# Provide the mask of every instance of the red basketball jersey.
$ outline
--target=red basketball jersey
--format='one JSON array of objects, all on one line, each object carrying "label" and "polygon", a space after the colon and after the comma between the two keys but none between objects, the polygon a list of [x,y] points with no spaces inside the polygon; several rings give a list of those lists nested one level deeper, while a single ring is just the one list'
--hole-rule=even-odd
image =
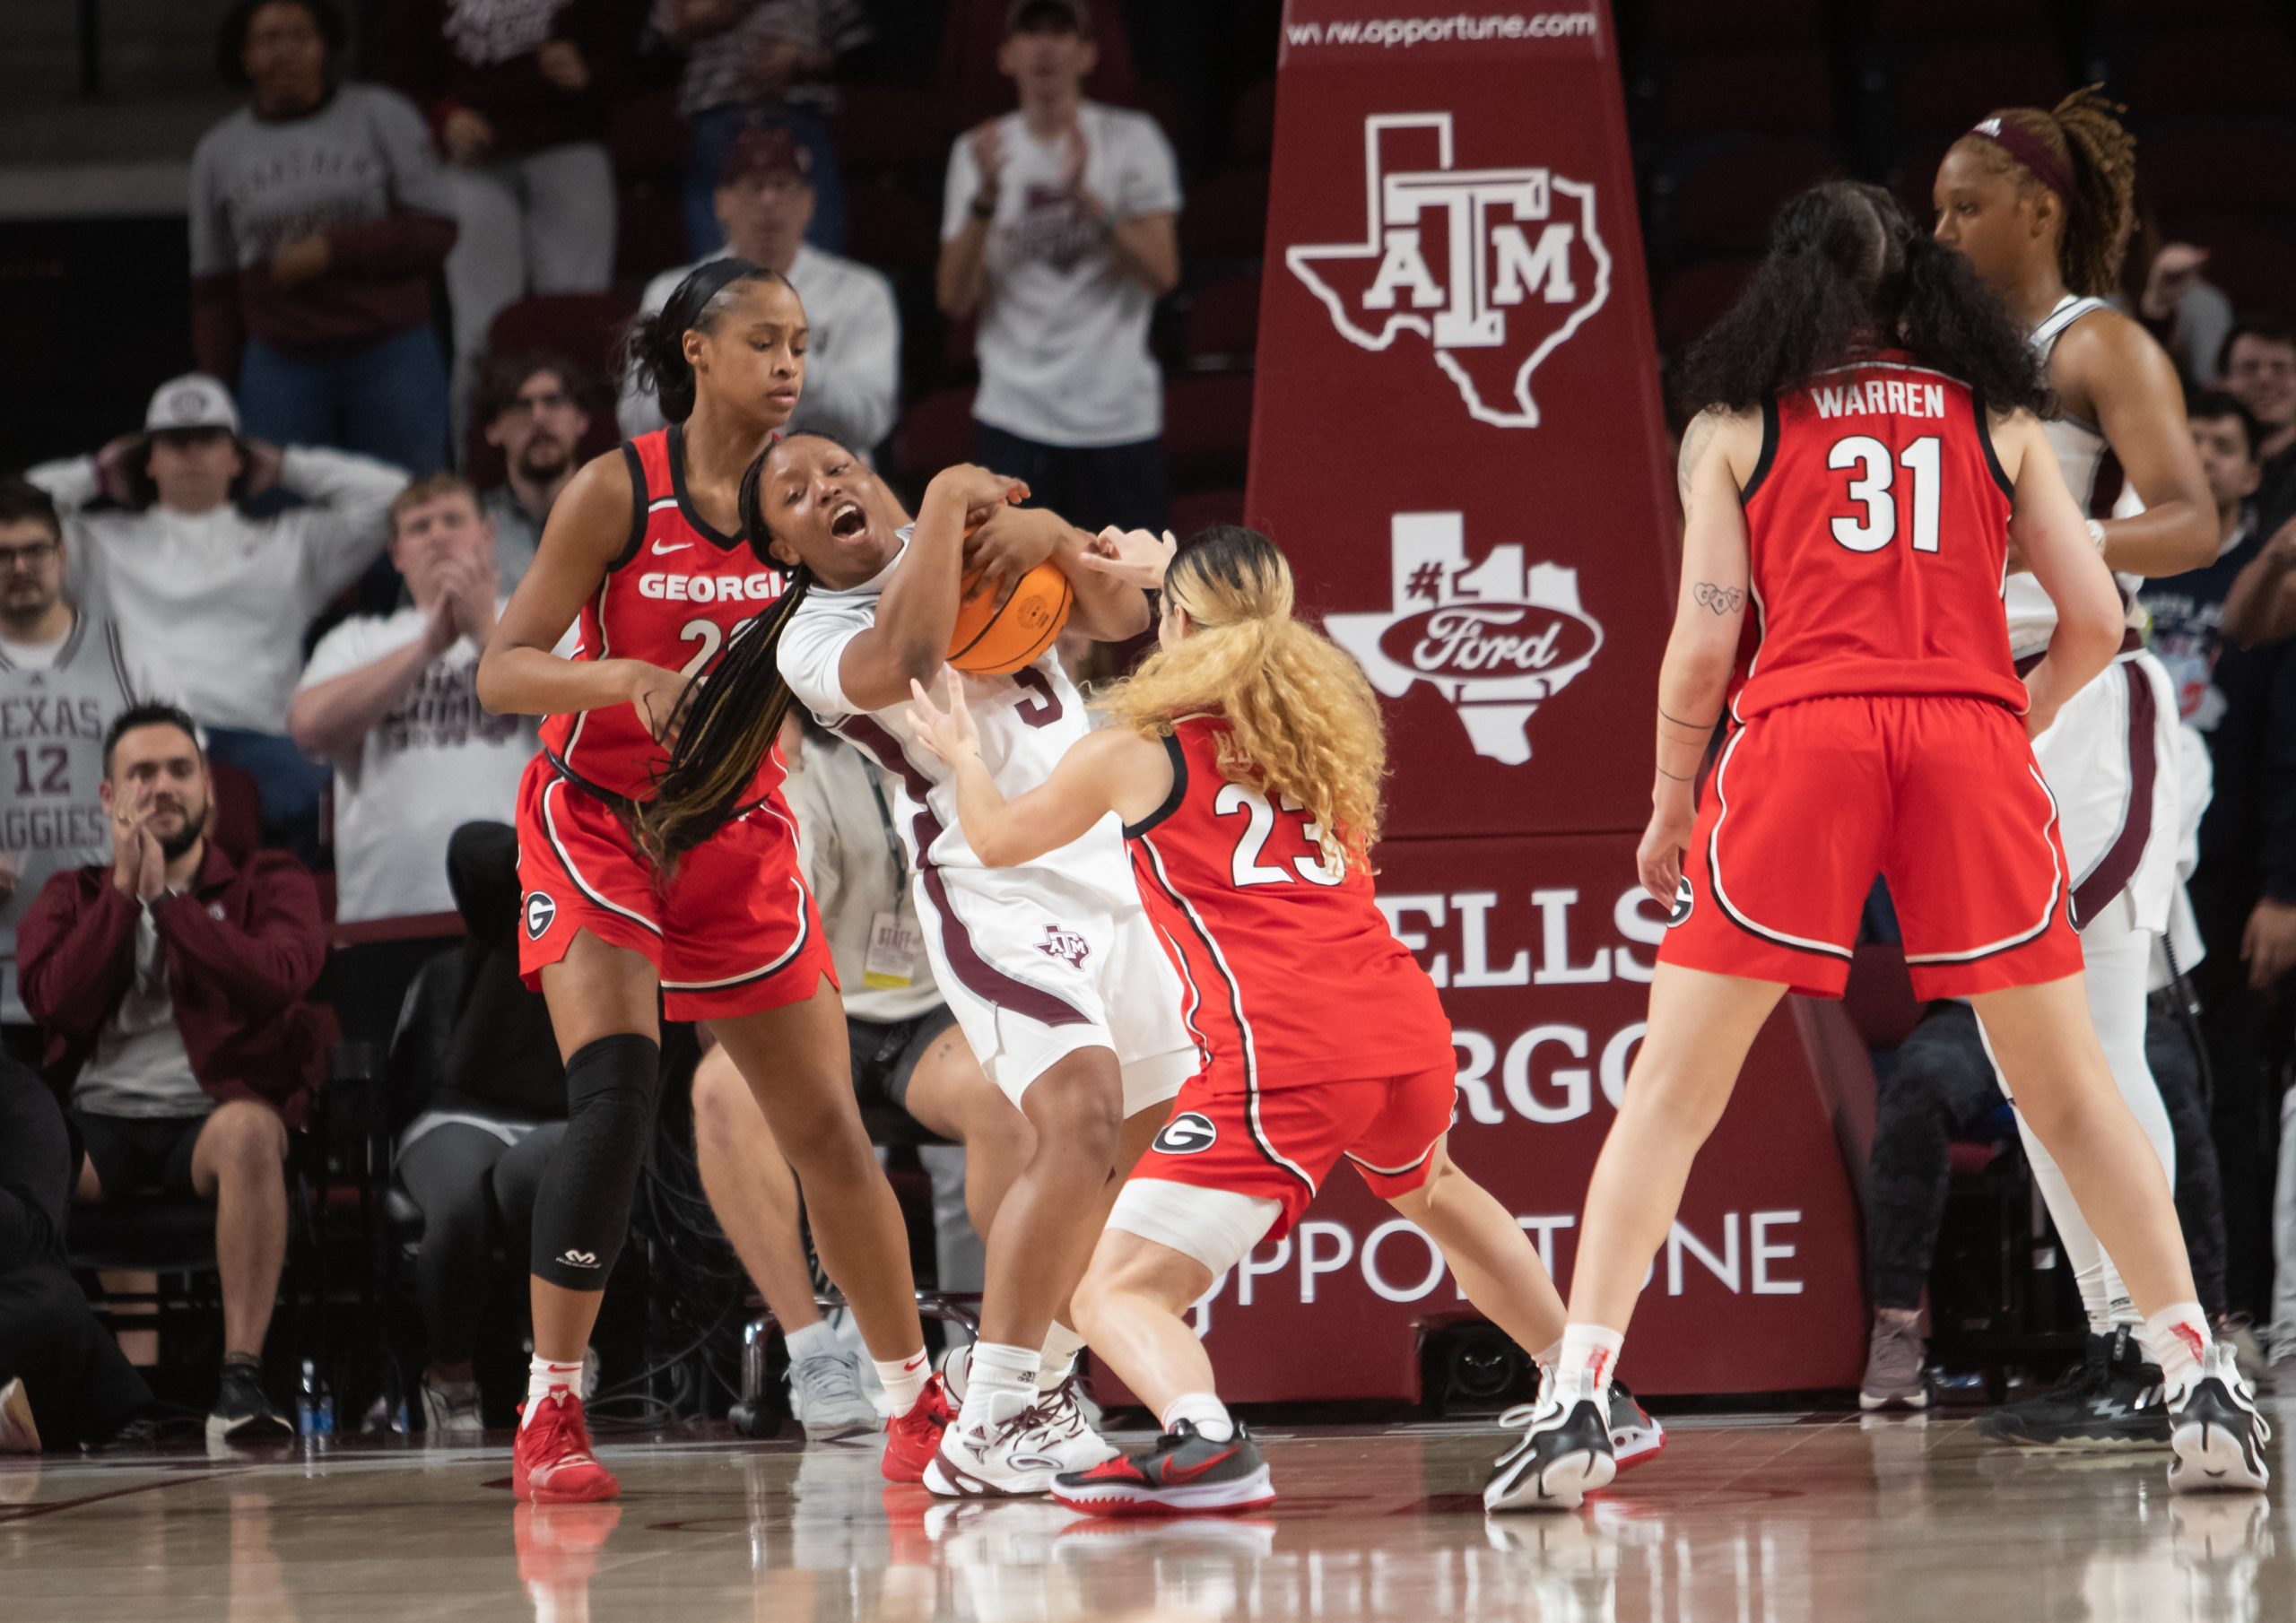
[{"label": "red basketball jersey", "polygon": [[1743,496],[1751,543],[1754,648],[1731,707],[1742,718],[1783,704],[1823,696],[1951,694],[1995,699],[2022,712],[2028,699],[2013,666],[2002,601],[2011,487],[1993,449],[1982,406],[1964,383],[1888,352],[1825,373],[1765,404],[1761,456]]},{"label": "red basketball jersey", "polygon": [[[623,444],[634,493],[630,541],[580,615],[576,659],[635,658],[690,676],[709,670],[736,629],[782,595],[786,577],[761,563],[745,541],[720,534],[700,518],[686,497],[681,428],[674,424]],[[667,757],[627,703],[583,713],[547,716],[541,729],[542,745],[578,778],[620,795],[642,799],[652,793],[653,775]],[[760,799],[778,786],[783,772],[777,754],[770,753],[748,797]]]},{"label": "red basketball jersey", "polygon": [[1451,1063],[1450,1027],[1432,983],[1393,933],[1375,900],[1371,876],[1360,860],[1336,876],[1327,869],[1305,812],[1223,777],[1217,759],[1224,722],[1201,716],[1181,720],[1167,742],[1176,779],[1171,796],[1150,819],[1126,830],[1142,898],[1185,985],[1188,1020],[1215,1090],[1253,1091],[1334,1081],[1403,1075]]}]

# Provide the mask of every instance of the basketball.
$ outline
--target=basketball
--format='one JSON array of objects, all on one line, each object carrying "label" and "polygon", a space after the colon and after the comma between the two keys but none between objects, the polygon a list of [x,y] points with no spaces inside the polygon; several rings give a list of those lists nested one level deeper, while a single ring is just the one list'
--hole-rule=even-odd
[{"label": "basketball", "polygon": [[947,656],[949,663],[968,674],[1006,674],[1030,665],[1053,645],[1066,624],[1074,597],[1070,582],[1061,569],[1048,561],[1034,568],[1019,581],[1009,598],[999,606],[992,590],[984,589],[961,603]]}]

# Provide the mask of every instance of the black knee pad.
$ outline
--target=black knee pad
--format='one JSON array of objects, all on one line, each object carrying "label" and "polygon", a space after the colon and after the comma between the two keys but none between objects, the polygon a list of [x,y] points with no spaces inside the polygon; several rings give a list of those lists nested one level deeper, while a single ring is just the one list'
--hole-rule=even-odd
[{"label": "black knee pad", "polygon": [[531,1272],[547,1282],[576,1290],[603,1290],[626,1237],[636,1182],[651,1138],[659,1089],[660,1049],[656,1040],[634,1034],[618,1034],[593,1041],[576,1052],[566,1066],[570,1109],[568,1124],[535,1200],[530,1255]]}]

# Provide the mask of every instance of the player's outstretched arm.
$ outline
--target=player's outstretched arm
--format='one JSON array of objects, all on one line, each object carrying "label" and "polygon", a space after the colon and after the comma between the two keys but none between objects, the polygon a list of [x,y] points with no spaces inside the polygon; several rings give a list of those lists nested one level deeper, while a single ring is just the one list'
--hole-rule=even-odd
[{"label": "player's outstretched arm", "polygon": [[2100,673],[2120,649],[2126,613],[2110,572],[2089,536],[2086,521],[2067,488],[2039,420],[2022,411],[1992,426],[1992,439],[2013,483],[2011,540],[2057,611],[2058,620],[2044,659],[2025,678],[2031,700],[2025,724],[2030,736],[2047,729],[2062,703]]},{"label": "player's outstretched arm", "polygon": [[980,759],[978,737],[964,698],[961,679],[951,669],[945,682],[946,708],[936,703],[922,683],[912,684],[911,720],[922,742],[952,768],[957,793],[957,815],[966,840],[985,865],[995,869],[1022,865],[1073,843],[1113,811],[1129,825],[1153,813],[1171,792],[1171,769],[1165,750],[1124,727],[1095,731],[1069,749],[1046,780],[1013,800],[1005,799]]},{"label": "player's outstretched arm", "polygon": [[839,660],[838,678],[848,702],[859,710],[874,712],[905,701],[915,681],[930,679],[944,664],[961,597],[964,549],[967,532],[1008,505],[1026,499],[1027,485],[971,464],[957,464],[936,474],[925,491],[908,549],[879,598],[874,622],[848,640]]},{"label": "player's outstretched arm", "polygon": [[1685,431],[1678,464],[1679,490],[1684,514],[1683,557],[1676,614],[1660,672],[1652,818],[1638,850],[1638,876],[1654,898],[1673,907],[1696,812],[1692,788],[1698,768],[1721,714],[1739,644],[1751,580],[1750,547],[1739,492],[1760,455],[1761,433],[1758,416],[1711,409],[1693,420]]},{"label": "player's outstretched arm", "polygon": [[643,661],[622,659],[571,660],[552,651],[630,542],[634,496],[626,460],[618,450],[596,458],[578,471],[552,510],[535,559],[495,626],[476,673],[478,697],[493,714],[566,715],[631,702],[657,737],[667,732],[684,683],[677,674]]}]

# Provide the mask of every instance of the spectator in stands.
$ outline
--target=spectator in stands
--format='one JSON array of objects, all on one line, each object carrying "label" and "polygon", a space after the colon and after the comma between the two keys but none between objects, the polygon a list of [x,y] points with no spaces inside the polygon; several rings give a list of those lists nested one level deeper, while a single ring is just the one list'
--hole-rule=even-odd
[{"label": "spectator in stands", "polygon": [[206,133],[192,157],[189,208],[195,352],[203,371],[237,382],[251,433],[275,443],[334,445],[370,455],[421,475],[448,465],[448,384],[434,326],[430,285],[456,238],[452,198],[431,156],[421,114],[396,91],[339,81],[345,25],[330,0],[238,0],[222,24],[218,61],[227,79],[249,90],[249,104]]},{"label": "spectator in stands", "polygon": [[128,665],[117,629],[106,618],[82,610],[65,588],[67,566],[60,518],[48,493],[22,479],[0,477],[0,707],[10,718],[5,731],[15,771],[0,770],[0,1036],[12,1057],[36,1067],[41,1058],[41,1039],[20,998],[15,945],[16,928],[24,910],[53,872],[109,859],[111,841],[97,787],[104,776],[100,740],[115,716],[152,690]]},{"label": "spectator in stands", "polygon": [[724,241],[714,200],[727,149],[758,117],[784,127],[808,153],[817,203],[806,239],[826,253],[843,253],[846,233],[844,195],[828,121],[835,108],[835,91],[829,82],[840,59],[867,46],[874,34],[862,0],[655,0],[651,26],[688,56],[678,94],[679,109],[691,127],[691,145],[684,202],[689,252],[698,259],[714,252]]},{"label": "spectator in stands", "polygon": [[616,239],[614,178],[605,143],[611,105],[635,53],[644,8],[634,0],[402,0],[386,10],[396,29],[394,82],[429,114],[459,230],[444,265],[455,335],[454,399],[458,445],[497,312],[524,295],[598,291],[611,281]]},{"label": "spectator in stands", "polygon": [[74,1197],[83,1202],[126,1200],[149,1190],[214,1202],[225,1347],[219,1393],[207,1421],[210,1437],[240,1441],[293,1430],[260,1384],[261,1357],[287,1244],[287,1125],[301,1118],[319,1055],[315,1011],[305,1001],[324,963],[326,942],[315,883],[290,855],[258,850],[239,865],[205,838],[213,793],[191,716],[163,705],[126,708],[107,732],[102,802],[110,820],[113,860],[52,875],[18,931],[23,1002],[49,1036],[48,1074],[70,1079],[72,1112],[85,1151]]},{"label": "spectator in stands", "polygon": [[[514,829],[501,821],[471,821],[453,833],[443,868],[468,939],[447,970],[445,1009],[410,1008],[411,1018],[444,1014],[440,1030],[409,1030],[422,1075],[407,1080],[425,1101],[399,1138],[396,1175],[424,1219],[416,1265],[416,1288],[429,1341],[422,1393],[426,1428],[438,1436],[471,1436],[483,1428],[473,1358],[499,1255],[509,1259],[510,1294],[522,1304],[531,1219],[544,1169],[563,1131],[567,1106],[565,1076],[543,998],[521,982],[517,957],[520,904]],[[404,1038],[394,1062],[407,1053]]]},{"label": "spectator in stands", "polygon": [[515,808],[518,779],[535,750],[535,734],[525,717],[491,715],[479,702],[475,689],[476,663],[507,598],[498,586],[492,534],[472,487],[456,474],[439,474],[411,484],[391,507],[393,561],[405,580],[412,603],[387,616],[355,616],[334,627],[314,649],[289,714],[290,732],[299,748],[335,764],[335,839],[338,921],[348,923],[452,911],[446,859],[453,832],[467,821],[509,819]]},{"label": "spectator in stands", "polygon": [[548,514],[580,464],[580,449],[592,422],[582,403],[587,381],[580,369],[550,351],[528,351],[490,360],[480,386],[477,409],[487,442],[502,452],[506,482],[483,493],[482,513],[493,528],[497,569],[503,594],[513,591],[535,556]]},{"label": "spectator in stands", "polygon": [[63,1450],[109,1439],[152,1400],[152,1393],[109,1332],[98,1322],[69,1267],[64,1235],[77,1158],[58,1102],[36,1074],[11,1055],[0,1055],[0,1453]]},{"label": "spectator in stands", "polygon": [[[785,432],[820,431],[865,452],[886,438],[895,419],[899,381],[899,318],[891,283],[879,272],[813,246],[805,236],[819,195],[811,174],[812,155],[783,130],[767,125],[746,128],[726,149],[716,196],[717,216],[725,225],[726,247],[709,257],[734,255],[783,274],[800,296],[809,329],[804,389]],[[632,438],[665,425],[657,398],[633,378],[625,384],[618,418],[624,436]],[[640,304],[646,313],[660,309],[693,265],[666,271],[648,283]]]},{"label": "spectator in stands", "polygon": [[[2265,549],[2247,508],[2260,477],[2261,427],[2235,396],[2213,390],[2194,393],[2186,406],[2192,436],[2216,507],[2220,539],[2217,560],[2203,568],[2144,581],[2138,595],[2152,621],[2152,647],[2171,676],[2182,720],[2204,735],[2211,734],[2224,714],[2227,700],[2215,683],[2215,672],[2225,637],[2243,644],[2264,640],[2241,621],[2264,612],[2277,580],[2250,568]],[[2292,537],[2290,562],[2296,562],[2296,537]]]},{"label": "spectator in stands", "polygon": [[[928,1131],[963,1145],[964,1206],[970,1211],[971,1249],[1033,1148],[1033,1132],[1024,1115],[987,1079],[935,986],[889,798],[874,766],[818,727],[804,726],[801,744],[785,733],[784,753],[796,763],[786,785],[802,859],[844,991],[855,1085],[865,1109],[902,1111]],[[732,1062],[713,1048],[695,1071],[694,1100],[697,1157],[704,1188],[721,1226],[781,1327],[789,1354],[793,1413],[815,1438],[847,1435],[883,1425],[861,1388],[858,1358],[841,1348],[816,1309],[798,1219],[798,1190],[760,1108]],[[961,1212],[944,1227],[944,1286],[952,1261],[944,1227],[961,1226]]]},{"label": "spectator in stands", "polygon": [[[386,542],[388,507],[407,482],[401,471],[347,452],[274,446],[242,436],[230,393],[213,378],[193,374],[166,382],[153,394],[144,432],[117,438],[93,456],[42,464],[26,476],[50,493],[70,526],[74,558],[88,581],[90,603],[108,611],[140,661],[204,727],[212,758],[250,773],[261,790],[266,837],[316,850],[318,803],[328,773],[304,757],[287,737],[287,709],[300,670],[302,644],[312,618],[365,570]],[[276,485],[305,503],[267,518],[251,517],[234,505]],[[118,510],[91,508],[100,495],[120,503]]]},{"label": "spectator in stands", "polygon": [[1161,375],[1147,343],[1153,303],[1178,282],[1177,163],[1169,143],[1148,116],[1085,101],[1081,90],[1096,60],[1090,9],[1079,0],[1014,0],[999,64],[1019,86],[1020,110],[978,126],[954,144],[948,169],[937,287],[939,307],[955,320],[978,315],[979,386],[975,403],[978,461],[1028,482],[1036,498],[1091,530],[1109,525],[1161,531],[1167,517]]},{"label": "spectator in stands", "polygon": [[2260,448],[2263,464],[2255,503],[2257,530],[2270,541],[2296,514],[2296,328],[2277,313],[2248,316],[2234,324],[2224,343],[2220,368],[2222,387],[2243,402],[2265,431]]}]

